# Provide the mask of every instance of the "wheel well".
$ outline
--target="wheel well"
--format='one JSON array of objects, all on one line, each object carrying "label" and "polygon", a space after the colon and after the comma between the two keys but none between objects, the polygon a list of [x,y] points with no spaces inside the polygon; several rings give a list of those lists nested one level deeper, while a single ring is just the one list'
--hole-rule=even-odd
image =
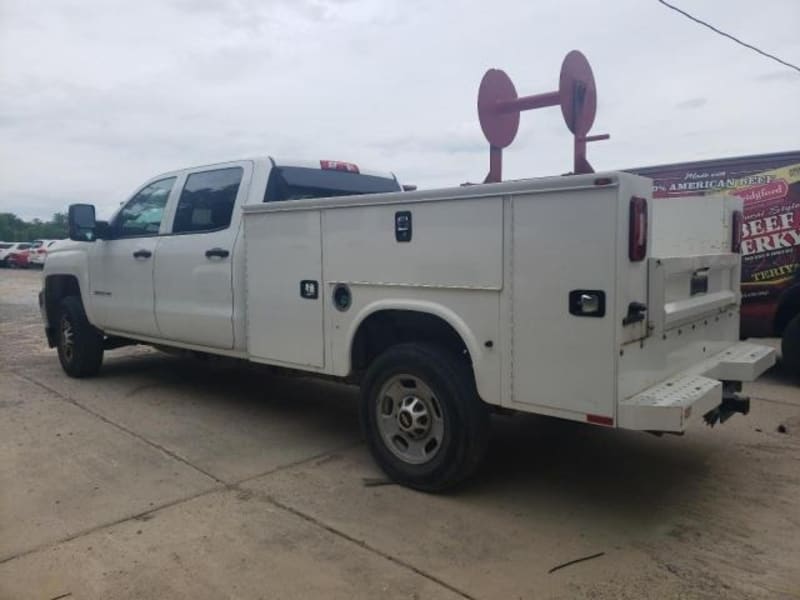
[{"label": "wheel well", "polygon": [[442,318],[428,313],[406,310],[382,310],[370,315],[360,324],[353,341],[351,349],[351,373],[359,373],[366,369],[373,360],[388,348],[399,343],[418,341],[430,342],[444,347],[456,354],[464,357],[471,365],[471,358],[465,343],[457,331]]},{"label": "wheel well", "polygon": [[47,322],[46,331],[49,344],[51,348],[56,344],[55,333],[55,322],[57,317],[59,305],[64,298],[68,296],[76,296],[80,297],[80,290],[78,281],[76,277],[72,275],[52,275],[47,277],[45,283],[44,306],[47,318]]},{"label": "wheel well", "polygon": [[800,285],[795,285],[784,292],[779,300],[779,304],[774,321],[774,330],[776,335],[781,336],[783,331],[794,316],[800,313]]}]

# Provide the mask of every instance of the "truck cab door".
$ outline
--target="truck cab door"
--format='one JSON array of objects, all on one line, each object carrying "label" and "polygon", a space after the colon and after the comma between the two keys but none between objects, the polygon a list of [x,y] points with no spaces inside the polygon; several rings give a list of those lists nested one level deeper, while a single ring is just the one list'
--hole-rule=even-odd
[{"label": "truck cab door", "polygon": [[252,173],[252,163],[245,161],[188,171],[178,199],[167,235],[161,237],[158,245],[154,271],[155,301],[155,318],[162,337],[169,340],[222,349],[234,348],[233,308],[234,304],[233,275],[234,260],[240,260],[234,253],[240,223],[239,208],[247,194]]},{"label": "truck cab door", "polygon": [[166,205],[175,185],[177,177],[171,176],[147,184],[128,201],[112,220],[109,229],[109,239],[99,240],[92,243],[89,251],[90,298],[83,299],[91,305],[91,313],[96,324],[107,330],[145,336],[158,337],[159,333],[155,319],[153,296],[153,272],[154,258]]}]

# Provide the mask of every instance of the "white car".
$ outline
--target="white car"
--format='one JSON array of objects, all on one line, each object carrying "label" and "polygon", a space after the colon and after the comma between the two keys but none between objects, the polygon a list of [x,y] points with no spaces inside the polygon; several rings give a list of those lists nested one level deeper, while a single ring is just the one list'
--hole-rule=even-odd
[{"label": "white car", "polygon": [[62,240],[43,240],[34,240],[30,249],[29,258],[29,262],[31,266],[36,266],[41,267],[44,265],[48,252],[52,250],[55,245]]},{"label": "white car", "polygon": [[26,250],[31,248],[32,244],[24,242],[2,242],[0,245],[0,266],[4,267],[8,266],[7,261],[8,256],[13,253]]}]

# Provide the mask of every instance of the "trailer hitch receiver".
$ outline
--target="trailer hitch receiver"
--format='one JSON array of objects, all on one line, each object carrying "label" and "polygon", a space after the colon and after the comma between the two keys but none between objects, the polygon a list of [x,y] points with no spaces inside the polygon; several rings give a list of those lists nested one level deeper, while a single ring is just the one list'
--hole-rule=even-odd
[{"label": "trailer hitch receiver", "polygon": [[750,409],[750,398],[745,396],[740,396],[737,392],[741,390],[741,382],[723,382],[723,398],[721,404],[704,415],[705,422],[711,427],[718,423],[723,423],[729,419],[734,413],[748,414]]}]

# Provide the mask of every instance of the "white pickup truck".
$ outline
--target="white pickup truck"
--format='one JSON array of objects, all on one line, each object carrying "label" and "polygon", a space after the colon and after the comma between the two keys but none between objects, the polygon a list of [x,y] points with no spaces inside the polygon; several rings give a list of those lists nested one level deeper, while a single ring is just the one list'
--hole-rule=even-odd
[{"label": "white pickup truck", "polygon": [[737,395],[741,382],[755,379],[774,363],[774,350],[739,341],[738,200],[719,198],[681,204],[653,204],[649,179],[623,173],[586,174],[405,193],[393,175],[365,172],[346,162],[280,164],[271,159],[255,159],[170,172],[145,183],[108,223],[96,222],[93,206],[70,206],[70,238],[77,241],[52,251],[45,266],[40,303],[50,346],[56,346],[63,369],[75,378],[96,374],[105,350],[129,343],[143,343],[227,356],[353,381],[362,386],[361,421],[369,447],[378,464],[396,481],[421,490],[441,490],[473,473],[486,448],[492,409],[543,414],[613,428],[682,433],[693,418],[713,424],[748,409],[748,400]]}]

